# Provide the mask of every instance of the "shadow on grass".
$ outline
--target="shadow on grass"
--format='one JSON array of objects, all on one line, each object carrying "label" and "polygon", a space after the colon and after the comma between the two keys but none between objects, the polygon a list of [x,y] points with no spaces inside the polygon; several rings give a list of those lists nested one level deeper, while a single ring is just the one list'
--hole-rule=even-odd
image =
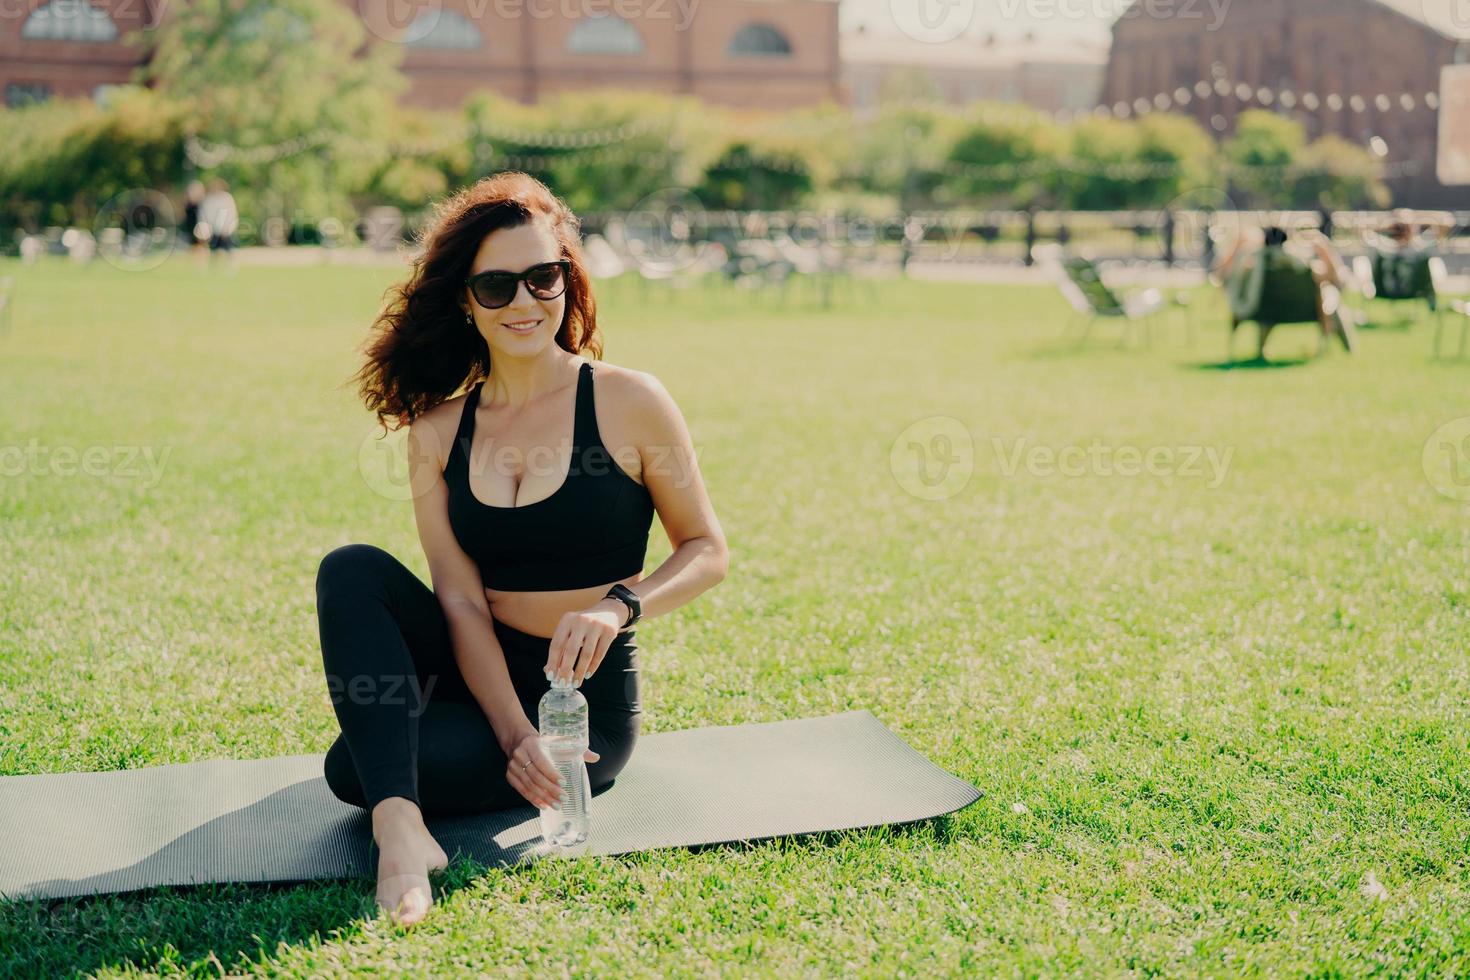
[{"label": "shadow on grass", "polygon": [[1134,356],[1152,349],[1149,345],[1132,344],[1120,346],[1115,342],[1108,342],[1104,340],[1095,340],[1082,343],[1070,342],[1053,343],[1033,348],[1018,355],[1017,359],[1032,360],[1060,360],[1095,357],[1099,355],[1112,355],[1120,357]]},{"label": "shadow on grass", "polygon": [[[25,899],[0,902],[0,948],[5,949],[0,976],[79,976],[130,968],[211,977],[268,963],[298,946],[308,948],[349,936],[378,916],[375,878],[358,877],[295,882],[215,883],[190,886],[163,886],[129,892],[60,899]],[[949,846],[963,836],[953,813],[904,823],[673,848],[659,848],[601,857],[605,860],[644,860],[657,850],[736,851],[759,847],[825,849],[868,837],[884,840],[922,839]],[[497,870],[507,874],[535,873],[537,862],[511,865],[487,865],[468,857],[458,856],[432,880],[436,903]],[[423,925],[432,926],[433,912]]]},{"label": "shadow on grass", "polygon": [[1408,332],[1422,324],[1433,326],[1434,313],[1428,309],[1427,304],[1422,301],[1401,301],[1397,303],[1385,301],[1388,305],[1380,306],[1375,305],[1359,311],[1360,317],[1357,327],[1361,330],[1377,331]]},{"label": "shadow on grass", "polygon": [[1267,370],[1281,369],[1301,367],[1312,363],[1314,358],[1268,359],[1262,357],[1230,361],[1192,363],[1183,366],[1191,369],[1201,371]]},{"label": "shadow on grass", "polygon": [[1371,331],[1389,331],[1399,333],[1408,333],[1416,326],[1417,321],[1411,317],[1395,320],[1368,320],[1357,324],[1357,329]]}]

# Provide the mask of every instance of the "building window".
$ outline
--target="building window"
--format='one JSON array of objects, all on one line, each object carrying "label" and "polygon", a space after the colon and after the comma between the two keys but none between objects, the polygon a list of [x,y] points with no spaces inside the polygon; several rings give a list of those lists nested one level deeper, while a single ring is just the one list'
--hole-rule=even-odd
[{"label": "building window", "polygon": [[466,17],[453,11],[430,9],[416,17],[410,24],[405,34],[405,43],[412,47],[434,49],[478,49],[484,47],[484,38],[478,27]]},{"label": "building window", "polygon": [[728,51],[731,55],[788,57],[792,54],[792,49],[786,36],[773,25],[762,23],[748,24],[735,34],[729,45]]},{"label": "building window", "polygon": [[18,108],[29,104],[42,102],[49,98],[51,93],[49,85],[42,83],[33,83],[13,82],[7,84],[5,90],[5,105],[9,108]]},{"label": "building window", "polygon": [[27,40],[47,40],[97,42],[115,41],[118,35],[117,27],[108,14],[91,6],[86,0],[53,0],[31,12],[22,26],[21,37]]},{"label": "building window", "polygon": [[589,16],[577,22],[568,34],[566,46],[569,52],[577,54],[602,55],[637,55],[644,51],[643,41],[635,27],[622,17],[607,14]]}]

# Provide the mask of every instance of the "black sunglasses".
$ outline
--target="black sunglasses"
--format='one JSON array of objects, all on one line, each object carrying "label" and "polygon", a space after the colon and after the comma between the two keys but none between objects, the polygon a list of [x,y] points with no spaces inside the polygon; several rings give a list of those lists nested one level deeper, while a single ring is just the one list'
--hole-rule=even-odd
[{"label": "black sunglasses", "polygon": [[570,271],[570,261],[563,259],[533,266],[520,273],[500,271],[486,271],[464,279],[464,284],[469,287],[477,303],[487,309],[503,308],[513,300],[521,282],[526,282],[529,291],[536,299],[549,300],[560,296],[565,290]]}]

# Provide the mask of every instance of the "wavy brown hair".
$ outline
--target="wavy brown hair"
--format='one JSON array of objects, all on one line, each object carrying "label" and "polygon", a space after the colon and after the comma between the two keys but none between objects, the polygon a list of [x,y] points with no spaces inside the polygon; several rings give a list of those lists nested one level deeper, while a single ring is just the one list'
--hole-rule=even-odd
[{"label": "wavy brown hair", "polygon": [[421,250],[407,281],[389,288],[390,300],[373,323],[372,334],[362,347],[367,361],[348,382],[357,381],[361,396],[386,430],[398,429],[464,388],[488,377],[492,367],[488,345],[475,327],[467,323],[460,301],[471,265],[484,237],[497,230],[546,218],[570,266],[564,317],[555,340],[565,350],[601,359],[603,346],[596,320],[596,307],[581,248],[580,219],[544,183],[522,171],[506,171],[485,177],[438,203],[417,238]]}]

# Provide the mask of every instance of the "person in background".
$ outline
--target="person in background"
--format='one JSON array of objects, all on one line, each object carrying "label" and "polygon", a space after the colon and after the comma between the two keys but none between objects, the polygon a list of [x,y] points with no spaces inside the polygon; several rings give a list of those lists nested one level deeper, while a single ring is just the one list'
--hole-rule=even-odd
[{"label": "person in background", "polygon": [[[1304,248],[1290,248],[1287,230],[1277,226],[1243,229],[1229,253],[1210,273],[1223,284],[1234,322],[1257,318],[1267,268],[1284,264],[1301,263],[1311,270],[1316,289],[1318,321],[1325,337],[1336,334],[1350,353],[1356,346],[1354,325],[1341,306],[1341,291],[1350,278],[1346,265],[1330,240],[1317,229],[1305,229],[1297,233],[1297,240]],[[1259,337],[1258,359],[1264,359],[1264,346],[1272,326],[1263,323]]]},{"label": "person in background", "polygon": [[217,177],[209,183],[209,191],[199,205],[199,223],[206,229],[208,245],[211,255],[225,253],[228,270],[232,275],[235,269],[233,255],[235,245],[233,237],[238,226],[238,213],[235,200],[229,191],[227,181]]},{"label": "person in background", "polygon": [[202,261],[207,253],[207,241],[200,224],[200,206],[205,196],[205,187],[201,181],[195,179],[189,181],[186,187],[183,219],[180,230],[182,238],[186,244],[190,254],[198,261]]},{"label": "person in background", "polygon": [[1440,244],[1455,228],[1455,218],[1447,212],[1419,212],[1404,207],[1390,212],[1390,221],[1381,232],[1366,228],[1359,230],[1362,240],[1370,252],[1375,281],[1373,290],[1390,298],[1401,298],[1414,295],[1427,288],[1431,294],[1430,305],[1434,308],[1433,271],[1424,267],[1438,253]]},{"label": "person in background", "polygon": [[1454,217],[1446,211],[1419,212],[1408,208],[1398,208],[1390,213],[1390,221],[1380,232],[1367,228],[1361,229],[1361,237],[1366,245],[1384,255],[1410,257],[1433,252],[1455,227]]}]

